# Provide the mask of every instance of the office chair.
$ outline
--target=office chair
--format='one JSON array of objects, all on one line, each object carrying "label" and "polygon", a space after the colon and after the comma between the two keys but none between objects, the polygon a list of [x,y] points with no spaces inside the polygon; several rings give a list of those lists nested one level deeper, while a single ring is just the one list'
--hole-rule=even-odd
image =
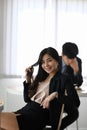
[{"label": "office chair", "polygon": [[4,105],[2,100],[0,98],[0,130],[1,130],[1,113],[4,108]]},{"label": "office chair", "polygon": [[[65,112],[64,114],[64,104],[62,104],[62,107],[60,115],[59,123],[57,129],[58,130],[60,130],[60,128],[62,121],[63,114],[67,115],[66,114]],[[78,122],[78,118],[76,121],[76,130],[79,130]],[[42,130],[51,130],[51,126],[46,126],[45,129]],[[67,94],[65,89],[65,96]],[[67,128],[64,129],[67,130],[68,130],[68,126]]]},{"label": "office chair", "polygon": [[[47,125],[43,130],[51,130],[51,126]],[[76,130],[79,130],[78,122],[78,118],[76,121]],[[67,130],[68,130],[68,126],[67,128],[64,129]],[[59,128],[56,130],[61,130]]]}]

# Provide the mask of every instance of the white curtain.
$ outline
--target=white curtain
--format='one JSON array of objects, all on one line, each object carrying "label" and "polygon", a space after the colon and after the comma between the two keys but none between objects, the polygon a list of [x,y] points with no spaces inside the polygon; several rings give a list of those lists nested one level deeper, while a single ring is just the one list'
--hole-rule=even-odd
[{"label": "white curtain", "polygon": [[0,33],[2,36],[0,39],[1,40],[0,45],[1,50],[0,55],[0,61],[1,59],[0,68],[0,75],[9,76],[14,76],[23,75],[25,68],[37,61],[40,51],[45,47],[51,46],[57,49],[60,55],[61,53],[62,44],[68,41],[74,42],[78,45],[79,49],[79,57],[81,57],[82,61],[83,61],[82,66],[83,75],[86,76],[87,75],[85,69],[86,71],[87,61],[86,47],[87,39],[86,37],[87,33],[87,25],[86,27],[87,21],[87,1],[85,0],[0,0],[1,5],[0,6],[1,7],[0,16],[2,19],[0,23],[1,28]]}]

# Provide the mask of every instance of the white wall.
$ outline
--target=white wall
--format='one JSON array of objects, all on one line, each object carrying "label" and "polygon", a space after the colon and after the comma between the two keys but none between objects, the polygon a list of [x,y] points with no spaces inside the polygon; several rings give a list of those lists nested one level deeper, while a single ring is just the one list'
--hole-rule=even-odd
[{"label": "white wall", "polygon": [[[23,90],[23,84],[22,84],[24,80],[25,79],[19,79],[15,78],[17,79],[10,78],[12,79],[7,78],[9,79],[5,79],[1,78],[0,81],[0,98],[2,98],[4,102],[4,111],[10,111],[8,112],[15,111],[25,105],[25,102],[23,100],[23,92],[22,94]],[[81,100],[81,104],[79,110],[80,115],[79,116],[79,130],[87,130],[87,97],[81,97],[80,100]],[[68,129],[71,130],[76,130],[75,125],[76,127],[76,121],[75,123],[71,125]],[[85,84],[86,86],[86,81],[83,85]]]}]

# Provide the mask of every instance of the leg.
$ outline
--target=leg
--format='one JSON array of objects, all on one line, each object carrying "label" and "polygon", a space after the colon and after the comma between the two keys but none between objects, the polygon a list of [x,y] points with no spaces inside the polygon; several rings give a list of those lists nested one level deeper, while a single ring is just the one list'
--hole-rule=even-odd
[{"label": "leg", "polygon": [[7,129],[0,128],[0,130],[5,130]]},{"label": "leg", "polygon": [[2,112],[1,115],[1,130],[5,129],[6,130],[19,130],[18,124],[16,119],[16,115],[14,113],[10,113]]}]

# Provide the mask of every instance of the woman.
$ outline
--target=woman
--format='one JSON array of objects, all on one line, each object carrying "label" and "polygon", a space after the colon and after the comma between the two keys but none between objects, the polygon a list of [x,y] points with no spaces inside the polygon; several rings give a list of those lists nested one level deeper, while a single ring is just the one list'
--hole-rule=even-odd
[{"label": "woman", "polygon": [[[52,130],[56,130],[58,125],[62,104],[63,104],[66,106],[64,107],[67,114],[67,116],[62,120],[61,129],[62,130],[75,121],[78,117],[78,108],[80,104],[79,98],[75,89],[74,89],[72,81],[67,76],[60,73],[60,63],[59,56],[57,52],[54,48],[50,47],[49,47],[42,50],[39,56],[38,62],[34,65],[38,65],[38,72],[35,78],[33,78],[33,67],[30,67],[25,70],[26,74],[26,79],[23,83],[24,87],[24,99],[27,104],[22,108],[14,113],[2,113],[2,116],[1,127],[5,129],[6,130],[33,130],[37,129],[38,130],[42,130],[45,126],[45,125],[49,124],[52,126]],[[65,90],[67,94],[65,96]]]}]

